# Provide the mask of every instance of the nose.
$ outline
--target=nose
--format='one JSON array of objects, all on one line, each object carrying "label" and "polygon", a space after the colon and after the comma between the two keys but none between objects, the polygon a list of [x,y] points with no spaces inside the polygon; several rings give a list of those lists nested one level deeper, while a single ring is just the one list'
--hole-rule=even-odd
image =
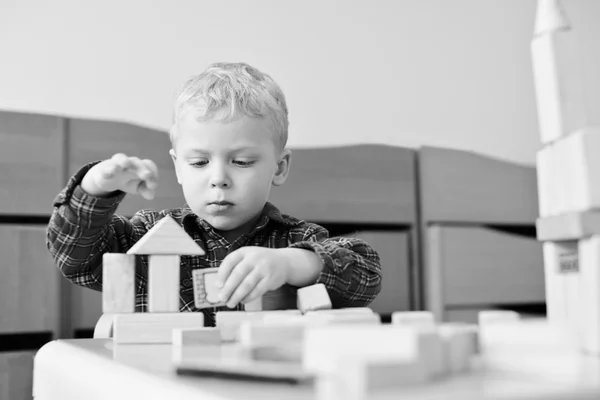
[{"label": "nose", "polygon": [[[212,188],[226,188],[231,186],[231,182],[228,176],[225,166],[214,165],[211,169],[211,174],[209,183]],[[216,164],[218,163],[213,163]]]}]

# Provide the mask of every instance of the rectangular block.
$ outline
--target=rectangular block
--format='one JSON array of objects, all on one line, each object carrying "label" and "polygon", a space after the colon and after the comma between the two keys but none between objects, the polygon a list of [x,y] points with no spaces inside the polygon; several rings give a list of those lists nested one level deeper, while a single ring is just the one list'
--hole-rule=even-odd
[{"label": "rectangular block", "polygon": [[216,313],[216,326],[221,329],[221,339],[226,342],[237,341],[239,340],[239,330],[240,326],[243,321],[262,321],[264,318],[278,315],[287,316],[300,316],[301,314],[299,310],[278,310],[276,311],[246,312],[244,311],[221,311]]},{"label": "rectangular block", "polygon": [[445,370],[452,374],[458,373],[466,371],[470,368],[472,358],[477,352],[477,336],[474,336],[473,329],[467,326],[462,326],[457,324],[441,325],[439,329],[439,334],[442,342],[445,366]]},{"label": "rectangular block", "polygon": [[600,212],[591,210],[589,211],[564,213],[560,215],[552,216],[543,218],[539,218],[536,222],[537,239],[540,241],[572,241],[600,234]]},{"label": "rectangular block", "polygon": [[584,239],[579,242],[580,292],[579,302],[581,321],[581,349],[586,353],[600,356],[600,235],[596,235],[592,237]]},{"label": "rectangular block", "polygon": [[574,37],[574,33],[570,30],[562,30],[543,34],[534,38],[531,44],[532,60],[541,143],[549,143],[567,135],[585,126],[585,106],[578,59],[575,49],[577,48]]},{"label": "rectangular block", "polygon": [[203,327],[201,328],[177,328],[172,330],[172,344],[175,346],[208,345],[217,345],[221,343],[221,333],[219,328],[213,327]]},{"label": "rectangular block", "polygon": [[239,338],[240,344],[245,347],[270,346],[301,345],[304,339],[305,325],[296,323],[267,323],[263,321],[251,321],[247,320],[240,323]]},{"label": "rectangular block", "polygon": [[[373,325],[333,326],[328,325],[317,327],[306,327],[303,354],[303,365],[309,371],[326,374],[332,372],[337,368],[336,357],[342,354],[362,355],[372,357],[391,355],[402,357],[408,361],[418,361],[420,356],[419,349],[419,335],[415,330],[391,325]],[[356,345],[364,342],[365,338],[369,338],[369,346]]]},{"label": "rectangular block", "polygon": [[323,309],[330,309],[333,307],[326,288],[324,284],[320,283],[298,289],[297,294],[297,302],[298,308],[302,313],[306,313],[307,311],[311,311]]},{"label": "rectangular block", "polygon": [[102,297],[102,309],[103,313],[133,313],[135,308],[135,256],[126,254],[116,253],[104,253],[102,271],[103,276]]},{"label": "rectangular block", "polygon": [[180,255],[149,255],[148,278],[148,310],[153,313],[158,312],[180,312]]},{"label": "rectangular block", "polygon": [[578,340],[579,335],[578,330],[581,306],[579,297],[580,293],[579,252],[578,244],[575,240],[570,242],[547,242],[543,244],[545,271],[547,317],[550,323],[559,327],[563,327],[571,331],[574,340]]},{"label": "rectangular block", "polygon": [[548,171],[541,171],[540,194],[546,198],[540,202],[547,204],[540,214],[541,217],[548,217],[575,212],[583,212],[600,207],[600,187],[597,183],[600,178],[600,161],[597,156],[600,151],[600,127],[588,127],[572,133],[564,137],[541,150],[543,163],[538,165]]},{"label": "rectangular block", "polygon": [[[537,188],[538,190],[538,207],[539,215],[543,217],[551,216],[555,214],[557,199],[554,192],[554,188],[556,187],[556,175],[554,173],[554,167],[552,154],[553,148],[552,143],[537,151],[536,158]],[[554,186],[552,185],[553,181],[555,182]]]},{"label": "rectangular block", "polygon": [[304,317],[310,325],[381,325],[381,315],[374,313],[310,313],[304,314]]},{"label": "rectangular block", "polygon": [[188,312],[184,313],[144,313],[116,314],[114,318],[113,337],[115,343],[172,343],[173,333],[173,329],[192,328],[202,328],[204,325],[204,315],[200,312]]},{"label": "rectangular block", "polygon": [[392,317],[391,323],[394,324],[426,328],[433,328],[435,325],[435,320],[434,316],[432,312],[424,311],[409,311],[407,312],[396,312],[392,313]]},{"label": "rectangular block", "polygon": [[334,361],[339,367],[330,373],[318,376],[315,388],[317,400],[334,400],[338,399],[351,400],[364,400],[374,398],[379,391],[405,387],[410,385],[421,384],[428,380],[428,375],[418,362],[393,355],[379,355],[375,356],[350,354],[337,354]]}]

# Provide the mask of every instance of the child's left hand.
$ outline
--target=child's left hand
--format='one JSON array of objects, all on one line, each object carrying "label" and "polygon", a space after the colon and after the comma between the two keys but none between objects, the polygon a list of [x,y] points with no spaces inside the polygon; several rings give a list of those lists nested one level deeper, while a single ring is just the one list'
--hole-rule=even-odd
[{"label": "child's left hand", "polygon": [[227,307],[232,308],[241,302],[246,303],[262,296],[265,292],[275,290],[287,282],[288,261],[285,255],[278,249],[248,246],[240,248],[227,255],[219,267],[218,276],[218,281],[222,283],[222,287],[219,293],[219,300],[227,303]]}]

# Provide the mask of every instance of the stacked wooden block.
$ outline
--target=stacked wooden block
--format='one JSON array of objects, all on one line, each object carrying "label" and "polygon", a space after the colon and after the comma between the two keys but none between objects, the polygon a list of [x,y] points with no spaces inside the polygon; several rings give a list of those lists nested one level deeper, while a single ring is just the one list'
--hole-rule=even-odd
[{"label": "stacked wooden block", "polygon": [[[205,253],[171,217],[167,216],[162,219],[125,254],[115,253],[106,253],[103,257],[103,318],[96,328],[95,337],[113,337],[115,343],[144,343],[171,342],[173,328],[196,328],[204,326],[204,313],[180,313],[180,255],[204,255]],[[148,313],[135,313],[135,274],[136,257],[140,255],[148,255]]]},{"label": "stacked wooden block", "polygon": [[587,126],[584,114],[584,98],[573,34],[566,17],[557,0],[539,0],[535,34],[532,43],[532,55],[537,98],[540,135],[543,146],[537,156],[539,207],[540,218],[536,222],[538,239],[543,241],[547,308],[549,321],[557,326],[565,328],[578,348],[586,353],[600,355],[600,214],[597,210],[600,204],[600,128]]}]

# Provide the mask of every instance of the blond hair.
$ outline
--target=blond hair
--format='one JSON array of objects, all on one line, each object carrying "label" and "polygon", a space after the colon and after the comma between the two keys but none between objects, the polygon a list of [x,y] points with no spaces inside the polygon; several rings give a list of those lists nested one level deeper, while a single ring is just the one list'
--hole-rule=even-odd
[{"label": "blond hair", "polygon": [[270,119],[275,135],[275,144],[281,151],[285,148],[288,136],[288,110],[284,95],[281,89],[270,76],[245,63],[216,63],[211,65],[203,72],[190,78],[184,85],[177,96],[173,109],[172,126],[169,133],[172,144],[176,138],[176,127],[179,120],[187,111],[194,110],[199,112],[198,122],[216,119],[227,122],[244,116]]}]

